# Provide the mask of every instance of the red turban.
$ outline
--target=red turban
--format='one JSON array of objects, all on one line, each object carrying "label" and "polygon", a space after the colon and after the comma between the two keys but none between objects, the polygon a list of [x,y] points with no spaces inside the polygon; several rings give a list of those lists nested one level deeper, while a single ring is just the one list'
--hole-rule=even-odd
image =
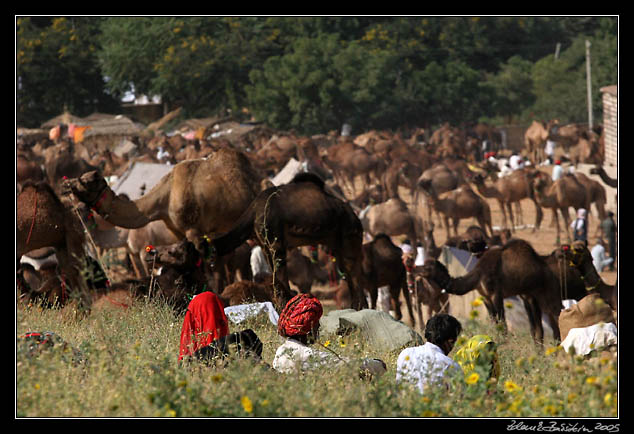
[{"label": "red turban", "polygon": [[225,314],[223,305],[219,298],[212,292],[207,291],[195,296],[190,303],[187,310],[181,332],[179,359],[180,360],[186,355],[191,355],[199,349],[208,345],[215,340],[225,336],[229,333],[228,321]]},{"label": "red turban", "polygon": [[278,321],[278,331],[280,335],[288,337],[307,335],[318,324],[319,320],[323,313],[323,307],[317,298],[309,294],[299,294],[291,299],[282,311]]}]

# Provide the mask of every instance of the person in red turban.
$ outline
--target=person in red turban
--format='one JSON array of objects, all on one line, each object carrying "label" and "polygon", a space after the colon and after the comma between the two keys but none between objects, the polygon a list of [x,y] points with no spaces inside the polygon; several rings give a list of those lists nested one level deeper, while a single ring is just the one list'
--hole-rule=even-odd
[{"label": "person in red turban", "polygon": [[369,378],[382,375],[387,370],[384,362],[378,359],[364,359],[357,361],[353,361],[348,358],[339,356],[332,351],[326,352],[317,350],[308,346],[317,340],[320,325],[319,321],[323,313],[323,307],[317,298],[309,294],[299,294],[290,300],[280,314],[278,322],[278,332],[281,336],[286,338],[286,342],[277,349],[272,366],[277,372],[288,373],[312,370],[327,366],[332,367],[348,363],[354,363],[358,365],[362,378]]},{"label": "person in red turban", "polygon": [[180,342],[179,361],[185,356],[192,356],[196,351],[229,334],[229,327],[227,318],[224,311],[224,307],[221,301],[214,293],[208,291],[196,295],[189,303],[182,327]]},{"label": "person in red turban", "polygon": [[310,338],[316,339],[318,334],[319,321],[323,313],[323,308],[319,300],[315,297],[309,294],[299,294],[291,299],[282,311],[278,321],[278,332],[281,336],[294,339],[306,344]]}]

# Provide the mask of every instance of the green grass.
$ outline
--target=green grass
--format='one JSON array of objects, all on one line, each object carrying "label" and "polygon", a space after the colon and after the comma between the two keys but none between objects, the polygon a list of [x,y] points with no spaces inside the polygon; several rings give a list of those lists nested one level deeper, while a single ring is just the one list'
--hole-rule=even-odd
[{"label": "green grass", "polygon": [[[528,334],[504,334],[485,320],[463,320],[463,338],[479,333],[488,333],[499,343],[500,379],[496,384],[487,384],[481,379],[473,385],[459,384],[450,391],[437,390],[423,397],[412,389],[398,386],[395,382],[395,366],[399,351],[386,352],[367,346],[357,334],[340,339],[336,336],[321,336],[320,340],[338,353],[352,358],[377,357],[386,362],[389,370],[383,377],[369,381],[361,380],[352,368],[346,367],[299,375],[284,375],[249,361],[236,360],[224,368],[199,366],[183,367],[177,361],[182,317],[160,301],[140,301],[126,310],[93,312],[90,316],[80,319],[69,309],[59,310],[17,305],[16,316],[17,335],[30,331],[53,331],[85,355],[89,363],[75,366],[64,359],[63,354],[53,351],[34,358],[17,357],[16,374],[16,417],[32,417],[346,417],[617,417],[618,382],[616,357],[603,353],[584,359],[569,356],[563,350],[546,343],[544,351],[539,351]],[[263,358],[270,366],[276,350],[282,340],[264,315],[238,326],[231,324],[231,332],[251,327],[264,343]]]}]

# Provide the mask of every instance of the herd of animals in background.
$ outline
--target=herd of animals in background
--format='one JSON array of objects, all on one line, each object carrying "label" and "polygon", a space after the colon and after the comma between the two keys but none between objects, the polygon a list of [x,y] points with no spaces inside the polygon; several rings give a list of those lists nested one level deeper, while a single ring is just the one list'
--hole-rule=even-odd
[{"label": "herd of animals in background", "polygon": [[[541,313],[546,313],[557,336],[556,316],[561,304],[560,282],[562,261],[571,298],[578,299],[595,290],[615,308],[617,287],[607,285],[588,268],[592,263],[585,246],[564,244],[547,257],[539,256],[528,242],[511,239],[518,222],[523,219],[520,201],[530,199],[537,212],[533,230],[539,230],[544,210],[551,210],[560,240],[558,214],[564,218],[563,233],[571,243],[569,208],[589,210],[594,205],[601,220],[605,218],[606,194],[602,184],[578,172],[554,181],[534,163],[505,173],[512,152],[501,148],[497,130],[484,124],[463,130],[446,124],[429,134],[419,128],[407,134],[372,131],[355,137],[332,134],[309,137],[261,134],[230,142],[223,138],[187,140],[180,135],[131,138],[137,146],[133,154],[118,156],[109,149],[92,148],[65,137],[30,140],[21,137],[17,142],[16,186],[17,289],[20,299],[42,298],[52,305],[75,300],[87,308],[110,302],[125,307],[136,296],[165,297],[177,308],[184,308],[193,294],[212,288],[227,306],[254,301],[271,301],[281,307],[298,291],[309,292],[316,282],[337,287],[326,294],[312,289],[320,297],[334,297],[338,307],[366,308],[376,308],[378,287],[388,286],[391,305],[397,319],[402,318],[401,298],[413,322],[424,304],[428,316],[446,307],[447,295],[479,291],[492,318],[504,321],[503,297],[518,295],[525,304],[535,339],[542,340]],[[553,133],[555,122],[535,122],[526,130],[524,154],[534,162],[542,162],[545,139],[555,139],[574,163],[596,163],[596,171],[609,186],[614,183],[599,166],[603,160],[603,136],[578,126],[560,126]],[[136,201],[115,193],[106,180],[122,176],[132,163],[139,161],[170,164],[174,169]],[[480,258],[476,267],[463,277],[453,278],[438,259],[442,244],[468,251]],[[112,282],[99,261],[109,249],[124,249],[128,259],[127,274]],[[403,260],[403,250],[393,242],[399,236],[425,251],[425,263],[409,267]],[[285,184],[275,186],[269,180],[294,157],[307,169]],[[260,245],[273,271],[270,275],[252,275],[250,242]],[[502,231],[493,229],[488,198],[494,198],[503,215]],[[466,218],[478,223],[458,234],[458,223]],[[434,227],[444,226],[447,240],[435,240]],[[575,260],[560,260],[574,253]],[[408,285],[408,278],[415,278],[415,285]]]}]

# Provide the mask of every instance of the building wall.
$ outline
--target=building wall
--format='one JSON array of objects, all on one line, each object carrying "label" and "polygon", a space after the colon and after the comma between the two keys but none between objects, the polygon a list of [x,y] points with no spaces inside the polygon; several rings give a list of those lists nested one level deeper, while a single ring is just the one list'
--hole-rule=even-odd
[{"label": "building wall", "polygon": [[605,132],[605,153],[604,166],[613,167],[617,167],[618,157],[618,89],[616,85],[601,88],[603,104],[603,121]]}]

